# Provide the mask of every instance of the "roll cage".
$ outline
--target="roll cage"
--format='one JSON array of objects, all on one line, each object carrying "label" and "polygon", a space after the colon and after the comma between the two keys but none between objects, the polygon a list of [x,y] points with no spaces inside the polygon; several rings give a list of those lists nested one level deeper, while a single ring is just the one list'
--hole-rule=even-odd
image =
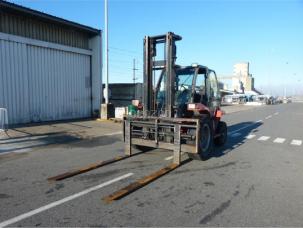
[{"label": "roll cage", "polygon": [[[182,106],[186,105],[189,103],[201,103],[210,108],[215,108],[219,106],[220,98],[218,95],[219,93],[219,89],[217,83],[216,72],[204,66],[200,65],[194,66],[188,66],[186,67],[176,66],[174,70],[175,80],[174,90],[175,98],[173,102],[174,104],[174,109],[178,109]],[[160,91],[161,84],[165,82],[165,70],[162,70],[155,88],[154,92],[155,110],[160,111],[163,109],[165,110],[165,91]],[[215,75],[214,76],[215,86],[209,79],[211,74]],[[188,76],[186,80],[182,83],[180,79],[182,75]],[[201,79],[197,77],[203,77],[203,84],[197,84]],[[187,82],[187,84],[184,83]]]}]

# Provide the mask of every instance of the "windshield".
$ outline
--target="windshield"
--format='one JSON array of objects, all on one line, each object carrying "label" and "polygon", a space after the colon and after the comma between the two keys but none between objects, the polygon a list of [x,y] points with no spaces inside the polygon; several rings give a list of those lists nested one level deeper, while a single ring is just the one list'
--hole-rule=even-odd
[{"label": "windshield", "polygon": [[[175,99],[174,103],[177,109],[182,110],[186,110],[187,104],[191,102],[198,103],[202,103],[206,105],[208,100],[206,93],[207,91],[206,84],[207,86],[206,77],[206,72],[203,68],[203,70],[198,70],[195,68],[185,68],[176,70],[175,83]],[[156,95],[156,109],[159,114],[165,111],[165,103],[166,99],[165,84],[166,75],[164,71],[158,82],[158,87]],[[216,80],[211,75],[207,83],[212,83],[207,89],[212,88],[212,93],[217,94],[217,87],[213,80]]]},{"label": "windshield", "polygon": [[193,82],[194,77],[195,73],[195,69],[184,69],[186,70],[181,70],[177,71],[176,78],[176,86],[175,101],[176,105],[180,105],[188,103],[191,97]]},{"label": "windshield", "polygon": [[[193,88],[193,82],[195,75],[195,69],[193,68],[187,68],[183,69],[179,69],[176,71],[175,82],[175,100],[174,102],[178,109],[182,106],[182,109],[186,108],[187,103],[190,101]],[[165,93],[165,84],[166,76],[165,72],[162,72],[162,76],[159,79],[158,86],[156,94],[156,109],[158,114],[164,113],[165,109],[166,94]]]}]

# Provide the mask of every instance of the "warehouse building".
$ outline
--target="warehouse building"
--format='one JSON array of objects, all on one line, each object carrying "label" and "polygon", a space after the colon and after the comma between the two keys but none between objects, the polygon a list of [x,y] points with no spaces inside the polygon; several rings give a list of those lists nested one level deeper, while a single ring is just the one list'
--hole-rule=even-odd
[{"label": "warehouse building", "polygon": [[96,29],[53,16],[8,2],[0,0],[0,108],[7,108],[9,124],[13,124],[35,122],[92,117],[99,114],[101,99],[102,80],[101,31]]}]

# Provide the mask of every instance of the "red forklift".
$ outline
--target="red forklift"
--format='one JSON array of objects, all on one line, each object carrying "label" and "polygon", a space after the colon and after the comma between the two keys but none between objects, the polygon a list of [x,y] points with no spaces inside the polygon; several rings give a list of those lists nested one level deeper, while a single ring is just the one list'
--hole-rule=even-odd
[{"label": "red forklift", "polygon": [[[215,145],[221,146],[225,144],[227,137],[227,127],[225,122],[221,121],[222,113],[220,109],[221,98],[215,71],[198,64],[194,64],[184,67],[176,64],[176,42],[183,38],[169,31],[167,34],[155,36],[146,36],[144,40],[144,72],[142,110],[135,115],[124,117],[123,129],[126,155],[131,156],[133,147],[143,151],[149,150],[155,148],[168,149],[173,151],[173,162],[180,165],[181,157],[181,153],[187,153],[190,158],[201,160],[206,160],[211,156]],[[159,51],[162,46],[163,52]]]}]

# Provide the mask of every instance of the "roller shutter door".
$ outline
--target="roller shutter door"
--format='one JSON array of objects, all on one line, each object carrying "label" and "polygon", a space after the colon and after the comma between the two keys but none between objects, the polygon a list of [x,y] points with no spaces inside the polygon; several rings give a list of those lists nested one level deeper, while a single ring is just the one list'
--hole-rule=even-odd
[{"label": "roller shutter door", "polygon": [[57,120],[81,118],[90,117],[92,112],[91,77],[91,59],[90,55],[63,50],[21,43],[9,40],[0,39],[0,107],[8,108],[9,124],[35,122]]}]

